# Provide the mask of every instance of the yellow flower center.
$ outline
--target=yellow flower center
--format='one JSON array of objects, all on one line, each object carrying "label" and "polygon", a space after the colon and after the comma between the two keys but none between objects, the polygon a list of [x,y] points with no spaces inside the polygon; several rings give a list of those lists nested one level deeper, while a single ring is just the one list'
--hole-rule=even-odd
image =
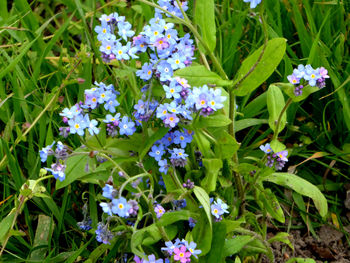
[{"label": "yellow flower center", "polygon": [[169,119],[172,123],[174,121],[174,117],[170,117]]},{"label": "yellow flower center", "polygon": [[216,209],[215,208],[213,212],[216,214],[218,213],[218,210]]},{"label": "yellow flower center", "polygon": [[178,60],[176,60],[175,63],[178,64],[181,62]]},{"label": "yellow flower center", "polygon": [[121,51],[120,49],[118,52],[119,55],[122,55],[123,53],[122,49]]},{"label": "yellow flower center", "polygon": [[118,206],[120,209],[124,209],[122,208],[124,207],[123,204],[119,204]]},{"label": "yellow flower center", "polygon": [[112,49],[111,48],[111,46],[109,45],[105,48],[108,50]]},{"label": "yellow flower center", "polygon": [[151,75],[152,71],[150,70],[146,73],[149,75]]},{"label": "yellow flower center", "polygon": [[154,34],[156,36],[159,34],[158,31],[155,31]]},{"label": "yellow flower center", "polygon": [[105,29],[103,29],[102,32],[105,33],[108,31]]},{"label": "yellow flower center", "polygon": [[201,100],[200,103],[202,105],[206,104],[205,103],[205,100]]},{"label": "yellow flower center", "polygon": [[95,102],[96,102],[97,99],[96,98],[92,98],[92,101]]},{"label": "yellow flower center", "polygon": [[77,129],[81,126],[79,124],[75,124],[75,128]]},{"label": "yellow flower center", "polygon": [[180,258],[181,257],[184,257],[184,253],[180,252],[182,253],[179,253]]},{"label": "yellow flower center", "polygon": [[170,93],[173,93],[174,91],[174,89],[170,89]]},{"label": "yellow flower center", "polygon": [[180,136],[180,140],[184,140],[184,137],[182,136]]},{"label": "yellow flower center", "polygon": [[166,114],[168,112],[165,110],[164,109],[163,114]]},{"label": "yellow flower center", "polygon": [[311,74],[311,78],[315,78],[315,75],[313,74]]}]

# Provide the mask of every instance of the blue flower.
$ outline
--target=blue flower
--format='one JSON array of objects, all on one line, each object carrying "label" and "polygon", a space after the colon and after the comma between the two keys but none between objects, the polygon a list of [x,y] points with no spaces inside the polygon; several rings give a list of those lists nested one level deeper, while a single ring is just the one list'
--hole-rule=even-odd
[{"label": "blue flower", "polygon": [[153,254],[148,256],[148,260],[144,260],[143,263],[163,263],[163,259],[156,259],[154,255]]},{"label": "blue flower", "polygon": [[174,134],[174,143],[177,144],[181,144],[179,145],[183,148],[185,148],[188,142],[189,144],[192,140],[192,136],[187,133],[178,131],[175,131]]},{"label": "blue flower", "polygon": [[113,186],[109,184],[105,184],[105,187],[102,188],[103,191],[102,196],[103,196],[107,198],[112,200],[117,194],[117,190],[113,188]]},{"label": "blue flower", "polygon": [[188,241],[184,240],[183,240],[187,249],[188,249],[195,258],[198,258],[197,254],[198,255],[202,253],[202,251],[197,249],[197,250],[195,249],[197,245],[196,243],[192,241],[189,244]]},{"label": "blue flower", "polygon": [[163,120],[165,125],[168,127],[174,128],[180,120],[176,115],[177,114],[167,114],[165,119]]},{"label": "blue flower", "polygon": [[120,121],[118,126],[120,129],[120,135],[131,135],[136,131],[135,124],[133,121],[129,121],[129,118],[125,116],[124,116],[121,121]]},{"label": "blue flower", "polygon": [[184,149],[178,148],[174,148],[171,153],[171,159],[182,159],[186,160],[186,159],[188,156],[189,155],[185,153]]},{"label": "blue flower", "polygon": [[112,216],[113,215],[112,210],[113,204],[112,202],[108,203],[104,202],[101,202],[100,205],[102,208],[103,212],[109,215],[110,216]]},{"label": "blue flower", "polygon": [[68,123],[70,127],[70,133],[73,134],[77,133],[78,135],[83,136],[84,134],[84,130],[87,126],[83,116],[82,115],[78,115],[73,119],[69,120]]},{"label": "blue flower", "polygon": [[307,79],[310,86],[316,86],[316,82],[320,77],[321,79],[320,73],[319,75],[319,70],[316,70],[311,67],[311,65],[307,65],[305,68],[305,73],[304,78],[306,81]]},{"label": "blue flower", "polygon": [[134,105],[134,109],[136,110],[138,114],[145,114],[145,110],[147,106],[143,100],[139,100],[138,102],[139,103]]},{"label": "blue flower", "polygon": [[117,199],[113,199],[112,202],[113,206],[112,207],[112,211],[115,215],[116,214],[121,217],[128,217],[129,215],[129,211],[131,207],[128,203],[124,197],[121,197]]},{"label": "blue flower", "polygon": [[268,143],[264,145],[262,145],[259,147],[264,153],[268,154],[273,152],[271,147],[269,143]]},{"label": "blue flower", "polygon": [[168,58],[167,61],[171,66],[173,70],[179,69],[180,68],[184,68],[185,66],[184,61],[185,61],[184,57],[180,56],[180,54],[178,53],[176,53],[171,56],[173,57]]},{"label": "blue flower", "polygon": [[54,147],[55,142],[55,140],[52,144],[47,146],[43,148],[39,152],[41,160],[41,162],[46,162],[48,156],[53,154],[54,153],[52,149],[53,145]]},{"label": "blue flower", "polygon": [[[164,85],[163,84],[163,88],[166,93],[166,98],[172,98],[176,99],[180,98],[180,92],[182,91],[182,87],[179,85],[178,85],[176,81],[172,81],[171,83],[170,81],[170,86]],[[174,113],[174,112],[170,110],[170,111]],[[175,102],[174,104],[176,105]]]},{"label": "blue flower", "polygon": [[165,81],[170,80],[173,75],[173,70],[170,64],[165,61],[161,61],[157,66],[157,71],[159,72],[160,76],[160,81]]},{"label": "blue flower", "polygon": [[120,105],[118,101],[116,99],[116,95],[114,94],[112,94],[109,99],[104,105],[104,107],[105,109],[110,111],[111,113],[115,113],[116,111],[115,107],[119,106]]},{"label": "blue flower", "polygon": [[131,24],[128,22],[119,22],[118,25],[118,30],[119,28],[118,35],[121,36],[126,42],[128,37],[132,37],[135,34],[134,31],[131,30]]},{"label": "blue flower", "polygon": [[162,156],[163,156],[165,152],[164,149],[163,145],[157,145],[159,146],[153,145],[150,152],[149,153],[150,156],[153,157],[156,161],[160,161]]},{"label": "blue flower", "polygon": [[108,230],[108,225],[106,225],[101,222],[99,222],[98,225],[96,232],[95,230],[96,236],[96,240],[105,244],[110,244],[110,240],[112,240],[114,236],[112,232]]},{"label": "blue flower", "polygon": [[162,160],[159,160],[158,162],[159,168],[159,172],[166,174],[167,174],[169,166],[166,159]]},{"label": "blue flower", "polygon": [[160,104],[157,109],[156,117],[161,119],[163,120],[165,119],[168,112],[167,110],[167,106],[162,104]]},{"label": "blue flower", "polygon": [[142,69],[137,71],[136,74],[138,76],[145,81],[146,81],[152,78],[153,72],[153,66],[150,62],[150,65],[149,63],[145,63],[142,67]]},{"label": "blue flower", "polygon": [[106,117],[105,121],[104,119],[103,122],[108,123],[113,123],[117,125],[119,124],[120,117],[120,113],[116,113],[115,116],[110,115],[112,114],[107,114]]},{"label": "blue flower", "polygon": [[55,163],[51,165],[51,169],[49,168],[44,168],[48,171],[51,172],[55,179],[60,179],[58,180],[63,181],[65,179],[65,175],[64,170],[65,172],[66,165],[64,165],[60,163]]},{"label": "blue flower", "polygon": [[120,42],[117,42],[114,49],[113,48],[113,53],[114,53],[117,60],[121,60],[123,59],[128,60],[130,58],[128,54],[128,50],[127,46],[123,46]]},{"label": "blue flower", "polygon": [[242,0],[246,3],[250,2],[250,8],[254,8],[262,1],[260,0]]},{"label": "blue flower", "polygon": [[75,117],[81,113],[81,109],[77,106],[79,105],[75,105],[70,108],[64,108],[62,112],[62,113],[58,114],[63,117],[68,117],[66,118],[71,119]]}]

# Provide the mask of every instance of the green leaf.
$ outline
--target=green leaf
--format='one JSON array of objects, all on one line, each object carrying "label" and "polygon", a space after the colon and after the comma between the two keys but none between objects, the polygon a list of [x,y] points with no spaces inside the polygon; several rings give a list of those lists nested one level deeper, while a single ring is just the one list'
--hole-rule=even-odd
[{"label": "green leaf", "polygon": [[264,192],[260,192],[259,198],[262,203],[263,203],[264,207],[269,214],[275,219],[282,223],[285,223],[285,219],[283,211],[276,197],[271,191],[271,190],[267,188],[267,189],[264,190]]},{"label": "green leaf", "polygon": [[5,240],[9,231],[11,230],[12,224],[15,219],[15,210],[12,210],[5,218],[4,217],[0,223],[0,243],[3,243]]},{"label": "green leaf", "polygon": [[275,140],[272,140],[270,144],[271,148],[273,151],[273,152],[277,153],[285,150],[286,148],[286,146],[282,143],[277,140],[278,139],[273,139]]},{"label": "green leaf", "polygon": [[[200,28],[201,33],[203,41],[207,44],[210,51],[211,52],[215,49],[216,43],[216,34],[215,13],[215,9],[214,0],[202,0],[200,1],[196,1],[195,4],[195,10],[194,21]],[[203,47],[199,46],[201,50],[204,51]]]},{"label": "green leaf", "polygon": [[235,131],[237,132],[242,130],[246,128],[258,125],[267,124],[268,122],[268,120],[266,119],[261,119],[249,118],[247,119],[239,120],[235,122]]},{"label": "green leaf", "polygon": [[300,210],[299,214],[304,222],[308,229],[314,237],[317,237],[317,235],[313,227],[312,221],[311,223],[308,217],[306,217],[307,210],[306,212],[306,206],[302,196],[299,194],[295,192],[294,191],[292,195],[295,203]]},{"label": "green leaf", "polygon": [[213,229],[213,236],[212,240],[210,253],[207,256],[207,262],[211,262],[222,263],[224,262],[224,254],[223,256],[225,242],[226,232],[226,227],[225,223],[221,222],[214,224]]},{"label": "green leaf", "polygon": [[232,232],[239,227],[240,227],[240,225],[246,222],[244,217],[242,217],[237,220],[233,221],[234,220],[229,220],[225,219],[221,222],[224,222],[226,225],[227,234],[231,232]]},{"label": "green leaf", "polygon": [[212,220],[211,213],[210,202],[209,197],[206,191],[202,188],[198,186],[195,186],[193,190],[194,193],[198,200],[201,204],[203,207],[208,219],[210,228],[210,231],[212,231]]},{"label": "green leaf", "polygon": [[[269,125],[272,130],[275,131],[277,122],[280,115],[285,105],[284,97],[282,91],[278,87],[274,85],[270,85],[267,92],[267,106],[269,114]],[[286,123],[286,117],[287,119],[286,110],[282,115],[278,129],[277,134],[281,132],[284,128]]]},{"label": "green leaf", "polygon": [[203,66],[201,65],[197,65],[195,66],[185,67],[185,68],[177,70],[174,74],[174,76],[178,76],[187,79],[189,84],[192,86],[201,86],[210,84],[214,84],[218,86],[228,86],[232,85],[232,81],[227,80],[223,80],[219,75],[215,73],[210,71]]},{"label": "green leaf", "polygon": [[217,178],[220,170],[222,168],[223,164],[221,159],[211,159],[203,158],[202,161],[206,171],[206,175],[204,179],[202,180],[201,185],[206,191],[208,193],[215,191],[216,187]]},{"label": "green leaf", "polygon": [[38,222],[35,236],[34,241],[33,247],[41,246],[45,246],[43,248],[37,249],[32,252],[30,256],[30,260],[44,260],[45,258],[45,254],[47,253],[47,249],[49,237],[52,233],[54,228],[54,224],[52,218],[48,216],[44,215],[39,215],[38,220]]},{"label": "green leaf", "polygon": [[202,250],[201,257],[205,255],[209,252],[211,248],[212,238],[213,233],[211,229],[208,228],[208,220],[206,219],[206,215],[204,211],[202,210],[199,212],[201,213],[196,225],[193,229],[192,233],[193,239],[197,244],[198,249]]},{"label": "green leaf", "polygon": [[290,97],[293,101],[293,102],[297,102],[301,101],[305,99],[311,94],[320,90],[317,86],[313,87],[308,85],[303,87],[302,92],[303,93],[299,96],[295,96],[294,91],[295,87],[293,84],[289,83],[275,83],[274,85],[279,87],[282,88],[283,92]]},{"label": "green leaf", "polygon": [[[239,70],[234,81],[233,86],[238,84],[240,82],[237,88],[234,92],[237,96],[244,96],[252,92],[264,82],[274,71],[279,64],[283,57],[285,53],[286,47],[286,39],[282,38],[275,38],[268,41],[265,51],[260,61],[256,66],[255,65],[263,49],[263,45],[251,55],[243,61],[242,65]],[[246,74],[255,66],[252,72],[243,80],[242,79]]]},{"label": "green leaf", "polygon": [[230,158],[236,153],[240,146],[240,145],[236,140],[235,138],[225,131],[218,131],[220,132],[217,136],[217,142],[215,145],[215,152],[217,157],[221,157],[221,159],[225,159]]},{"label": "green leaf", "polygon": [[242,235],[240,236],[236,236],[232,238],[225,241],[224,250],[224,255],[225,257],[230,256],[236,254],[247,244],[252,240],[252,237],[247,235]]},{"label": "green leaf", "polygon": [[293,258],[289,259],[286,263],[316,263],[316,261],[312,259],[308,258]]},{"label": "green leaf", "polygon": [[166,226],[174,223],[178,221],[186,221],[191,217],[193,218],[197,216],[198,218],[198,215],[187,210],[179,210],[181,211],[168,212],[163,215],[157,223],[157,225],[162,226]]},{"label": "green leaf", "polygon": [[198,121],[192,125],[197,128],[216,127],[224,127],[228,125],[232,122],[226,115],[222,114],[216,114],[205,117],[200,117],[199,121]]},{"label": "green leaf", "polygon": [[294,250],[294,248],[291,242],[288,237],[289,237],[289,234],[285,232],[280,232],[278,233],[273,237],[269,239],[268,240],[269,243],[272,243],[276,241],[282,242],[286,244],[293,250]]},{"label": "green leaf", "polygon": [[262,178],[263,181],[268,181],[282,186],[286,186],[292,189],[296,192],[302,195],[309,197],[314,201],[315,205],[319,212],[322,217],[326,216],[328,211],[328,207],[327,200],[317,187],[304,179],[297,176],[293,174],[285,173],[274,173],[270,175]]},{"label": "green leaf", "polygon": [[83,154],[81,155],[72,155],[74,156],[68,158],[66,162],[66,167],[67,165],[65,172],[66,176],[64,180],[63,181],[57,180],[56,181],[56,189],[60,189],[72,183],[78,179],[86,175],[88,173],[85,171],[85,167],[87,163],[89,157],[87,155]]},{"label": "green leaf", "polygon": [[194,127],[194,133],[193,138],[204,157],[210,158],[214,157],[214,153],[211,150],[211,145],[209,141],[201,129],[195,129]]}]

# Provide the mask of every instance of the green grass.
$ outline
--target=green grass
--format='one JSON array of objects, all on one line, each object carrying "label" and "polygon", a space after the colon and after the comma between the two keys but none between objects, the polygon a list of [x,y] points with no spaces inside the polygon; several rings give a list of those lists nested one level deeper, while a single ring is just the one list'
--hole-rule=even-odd
[{"label": "green grass", "polygon": [[[83,92],[95,81],[107,81],[118,85],[127,92],[128,87],[132,87],[135,97],[140,96],[138,85],[134,76],[126,75],[119,65],[106,66],[99,57],[98,44],[93,29],[97,23],[97,17],[104,13],[117,12],[124,15],[140,31],[145,21],[152,17],[152,9],[133,0],[131,6],[121,1],[70,0],[64,1],[52,0],[48,1],[2,0],[0,4],[0,185],[1,198],[0,221],[4,219],[15,206],[21,187],[27,179],[37,180],[41,166],[38,150],[58,137],[58,129],[61,122],[58,113],[62,108],[83,99]],[[301,144],[300,148],[291,155],[290,162],[296,165],[316,152],[326,152],[327,156],[309,161],[297,167],[298,175],[325,189],[332,212],[336,213],[343,226],[349,224],[341,215],[343,211],[343,185],[349,179],[350,151],[350,64],[348,31],[350,22],[349,15],[339,1],[319,1],[297,0],[285,1],[265,0],[268,38],[283,37],[287,39],[287,53],[275,74],[267,82],[287,81],[283,77],[291,73],[293,66],[309,63],[316,67],[322,65],[329,70],[330,79],[325,89],[315,94],[304,102],[289,109],[287,130],[281,136],[288,144]],[[82,196],[83,192],[90,202],[90,213],[95,227],[98,219],[95,186],[76,183],[59,190],[54,190],[54,179],[43,183],[50,195],[44,198],[36,197],[29,200],[22,211],[18,211],[18,217],[14,226],[15,234],[9,239],[1,260],[5,262],[76,262],[77,257],[90,258],[92,262],[111,262],[117,253],[118,241],[111,246],[99,245],[93,236],[82,234],[75,223],[82,219],[81,209],[83,205]],[[257,15],[249,11],[243,1],[216,1],[217,44],[215,52],[229,78],[233,79],[243,59],[260,47],[264,41],[264,34]],[[239,98],[239,112],[251,118],[268,119],[266,101],[258,97],[267,86],[263,84],[256,93]],[[265,123],[252,129],[239,131],[237,135],[243,146],[254,148],[264,138],[272,134]],[[52,232],[47,241],[39,242],[40,230]],[[69,145],[80,146],[80,140],[68,138]],[[85,79],[84,83],[78,84],[77,78]],[[320,222],[321,218],[315,217],[312,222]],[[49,230],[41,228],[44,221]],[[103,261],[98,259],[101,254],[106,256]],[[238,152],[242,157],[250,152]],[[304,211],[302,215],[311,215]]]}]

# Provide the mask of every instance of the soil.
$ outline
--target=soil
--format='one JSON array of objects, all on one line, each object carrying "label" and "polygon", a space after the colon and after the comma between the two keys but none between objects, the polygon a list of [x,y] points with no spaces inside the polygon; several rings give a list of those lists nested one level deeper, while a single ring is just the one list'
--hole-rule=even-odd
[{"label": "soil", "polygon": [[[275,263],[283,263],[294,257],[303,258],[312,258],[318,263],[328,262],[331,263],[350,263],[350,248],[343,233],[328,225],[324,225],[317,231],[318,239],[316,239],[312,236],[307,234],[303,234],[298,230],[292,230],[290,233],[290,240],[294,247],[294,251],[286,245],[280,242],[271,243],[275,258]],[[350,226],[344,228],[350,233]],[[269,262],[266,256],[262,262]],[[272,233],[271,237],[275,235]]]}]

